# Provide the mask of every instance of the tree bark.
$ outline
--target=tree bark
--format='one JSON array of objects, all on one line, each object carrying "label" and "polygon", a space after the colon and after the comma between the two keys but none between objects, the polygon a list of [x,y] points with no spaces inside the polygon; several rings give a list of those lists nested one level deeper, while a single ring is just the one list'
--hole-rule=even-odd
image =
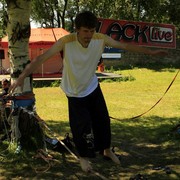
[{"label": "tree bark", "polygon": [[[8,37],[8,53],[10,61],[10,68],[11,82],[15,81],[19,76],[22,72],[27,64],[30,63],[29,56],[29,41],[31,29],[30,26],[30,18],[31,4],[31,0],[6,0],[7,6],[7,26],[6,30]],[[31,111],[35,111],[34,107],[35,103],[35,99],[33,95],[32,98],[28,98],[21,100],[13,100],[13,108],[11,128],[11,141],[16,143],[17,147],[16,151],[19,152],[21,145],[20,146],[20,141],[22,138],[22,132],[19,131],[19,121],[20,111],[22,107],[30,110]],[[13,93],[13,95],[17,95],[15,97],[19,96],[20,97],[25,95],[26,97],[33,94],[32,80],[32,76],[30,75],[30,76],[25,78],[24,83],[23,90],[21,87],[17,87]]]},{"label": "tree bark", "polygon": [[[24,69],[26,65],[30,62],[29,57],[29,48],[30,26],[30,18],[31,4],[31,0],[6,0],[7,6],[7,27],[6,31],[8,36],[8,53],[10,61],[11,77],[11,82],[12,82],[18,78],[21,73]],[[22,92],[21,88],[17,88],[14,93],[28,92],[32,92],[32,84],[31,79],[32,78],[29,77],[25,78],[23,90]]]}]

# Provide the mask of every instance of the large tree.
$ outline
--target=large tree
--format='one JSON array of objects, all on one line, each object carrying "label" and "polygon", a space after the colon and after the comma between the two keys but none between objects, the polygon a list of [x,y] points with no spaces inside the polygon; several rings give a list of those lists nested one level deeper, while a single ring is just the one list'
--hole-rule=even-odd
[{"label": "large tree", "polygon": [[[30,16],[31,4],[31,0],[6,0],[7,6],[6,25],[6,30],[8,37],[8,54],[10,61],[10,68],[11,82],[12,82],[18,78],[21,73],[24,69],[26,65],[30,62],[29,57],[29,48],[30,26]],[[30,76],[25,79],[25,81],[23,89],[22,90],[19,86],[12,95],[17,98],[24,97],[24,98],[25,99],[17,101],[19,100],[14,101],[14,110],[12,118],[13,119],[12,124],[12,140],[17,143],[20,137],[20,136],[17,125],[19,120],[19,111],[20,107],[27,107],[33,109],[34,103],[34,98],[32,90],[32,83],[31,78]]]},{"label": "large tree", "polygon": [[[10,61],[11,75],[11,80],[13,81],[18,78],[18,77],[21,73],[27,64],[30,62],[29,57],[29,47],[30,27],[30,16],[31,4],[31,0],[6,0],[7,6],[6,28],[6,30],[8,37],[8,53]],[[25,81],[25,86],[24,84],[23,92],[30,92],[32,91],[32,87],[30,81],[30,77],[27,77]],[[17,89],[15,93],[21,93],[21,89]]]}]

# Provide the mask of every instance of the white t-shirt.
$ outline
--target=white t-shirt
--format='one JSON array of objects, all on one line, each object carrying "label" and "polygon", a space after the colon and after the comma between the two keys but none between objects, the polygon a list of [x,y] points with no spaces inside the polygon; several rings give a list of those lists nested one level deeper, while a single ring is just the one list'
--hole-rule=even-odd
[{"label": "white t-shirt", "polygon": [[72,97],[84,97],[88,95],[95,90],[98,84],[98,80],[96,74],[95,74],[97,67],[97,65],[100,59],[104,49],[105,45],[105,40],[104,42],[105,35],[100,33],[96,33],[94,34],[92,39],[87,48],[85,48],[81,45],[77,39],[77,33],[73,33],[71,34],[63,37],[62,40],[64,44],[63,55],[64,56],[63,63],[63,72],[61,84],[61,87],[67,96]]}]

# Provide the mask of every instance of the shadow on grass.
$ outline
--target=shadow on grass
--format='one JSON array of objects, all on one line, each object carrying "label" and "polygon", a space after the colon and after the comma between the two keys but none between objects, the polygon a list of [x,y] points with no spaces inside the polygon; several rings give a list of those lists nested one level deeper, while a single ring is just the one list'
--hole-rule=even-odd
[{"label": "shadow on grass", "polygon": [[[118,147],[120,152],[122,156],[121,162],[124,169],[133,169],[141,171],[147,174],[152,174],[148,177],[151,179],[173,179],[173,176],[175,177],[174,179],[180,179],[180,158],[179,160],[180,154],[179,150],[180,144],[180,134],[177,133],[176,125],[180,123],[180,118],[176,117],[172,118],[165,118],[154,116],[150,117],[135,119],[128,119],[117,121],[112,119],[112,125],[113,139],[112,144]],[[171,175],[167,174],[163,171],[163,167],[171,167],[172,169]],[[162,167],[162,169],[153,171],[153,167]]]},{"label": "shadow on grass", "polygon": [[[149,179],[159,180],[172,179],[180,179],[180,153],[179,149],[180,145],[179,140],[180,140],[180,136],[177,132],[172,130],[180,121],[179,117],[169,118],[165,118],[154,116],[150,117],[142,118],[131,120],[133,119],[122,120],[118,121],[114,120],[111,121],[112,133],[112,146],[115,146],[116,153],[120,154],[121,162],[121,166],[116,165],[110,161],[104,160],[102,156],[98,154],[96,158],[89,160],[93,163],[94,170],[102,174],[109,179],[121,179],[125,180],[138,174],[142,174]],[[34,159],[31,157],[35,154],[32,152],[25,153],[22,151],[19,155],[15,154],[11,151],[5,150],[8,146],[8,143],[3,143],[0,147],[0,175],[1,179],[42,179],[101,179],[100,177],[90,174],[83,173],[77,160],[73,156],[68,153],[62,153],[51,151],[49,148],[49,152],[55,160],[51,162],[47,162],[41,159]],[[47,123],[52,132],[55,132],[61,140],[65,134],[65,133],[70,132],[69,123],[64,121],[48,121]],[[164,167],[170,167],[170,174],[166,173]],[[154,170],[153,167],[162,167],[158,170]]]}]

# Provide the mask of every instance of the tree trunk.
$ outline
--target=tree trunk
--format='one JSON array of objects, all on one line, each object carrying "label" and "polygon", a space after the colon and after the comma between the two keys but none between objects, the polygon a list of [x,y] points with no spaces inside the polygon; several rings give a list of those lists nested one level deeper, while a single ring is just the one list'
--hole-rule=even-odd
[{"label": "tree trunk", "polygon": [[[30,62],[29,57],[29,47],[30,29],[31,31],[30,24],[30,16],[31,4],[31,0],[6,0],[7,6],[7,30],[6,30],[8,37],[8,52],[10,61],[11,77],[11,82],[15,81],[23,71],[26,65]],[[13,109],[11,129],[11,141],[16,143],[17,147],[16,151],[19,151],[19,148],[22,141],[23,131],[20,131],[19,128],[22,123],[20,120],[22,109],[23,108],[30,111],[34,111],[35,99],[33,95],[32,80],[31,76],[25,78],[24,83],[23,90],[19,86],[13,93],[15,100],[13,100],[13,104],[12,109]],[[18,98],[22,97],[22,96],[26,98],[20,100],[16,98]],[[24,120],[29,121],[26,116]],[[27,140],[28,143],[28,139]]]},{"label": "tree trunk", "polygon": [[[29,47],[30,27],[30,16],[31,4],[31,0],[6,0],[7,4],[7,16],[8,14],[7,21],[7,30],[6,30],[8,37],[8,43],[9,48],[8,52],[10,61],[11,75],[11,82],[12,82],[17,79],[27,64],[30,62],[29,57]],[[24,82],[23,92],[21,88],[17,88],[14,93],[28,92],[32,92],[32,87],[31,78],[27,77]]]}]

